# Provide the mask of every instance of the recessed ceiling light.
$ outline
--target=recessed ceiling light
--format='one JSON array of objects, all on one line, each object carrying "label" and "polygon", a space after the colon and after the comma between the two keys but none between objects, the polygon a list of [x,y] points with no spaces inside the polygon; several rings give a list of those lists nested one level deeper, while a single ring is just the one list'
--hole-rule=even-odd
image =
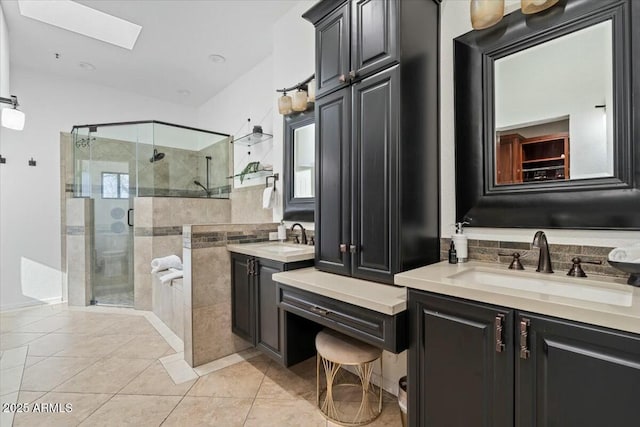
[{"label": "recessed ceiling light", "polygon": [[133,49],[142,27],[136,24],[69,0],[43,1],[18,0],[19,12],[24,16],[67,30],[128,49]]},{"label": "recessed ceiling light", "polygon": [[213,54],[209,55],[209,57],[210,60],[215,63],[224,63],[226,60],[227,59],[223,56],[218,54]]},{"label": "recessed ceiling light", "polygon": [[178,94],[185,97],[190,95],[191,93],[192,92],[187,89],[181,89],[177,91]]},{"label": "recessed ceiling light", "polygon": [[88,62],[81,62],[77,65],[79,65],[79,67],[87,71],[92,71],[96,69],[96,67],[92,64]]}]

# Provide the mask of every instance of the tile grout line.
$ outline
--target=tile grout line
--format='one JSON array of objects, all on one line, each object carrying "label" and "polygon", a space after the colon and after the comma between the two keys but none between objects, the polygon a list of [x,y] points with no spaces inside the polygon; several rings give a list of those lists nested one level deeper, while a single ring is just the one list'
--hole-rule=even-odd
[{"label": "tile grout line", "polygon": [[178,402],[167,415],[158,426],[162,426],[170,416],[184,400],[187,396],[188,394],[195,385],[199,380],[199,378],[194,381],[194,382],[184,394]]},{"label": "tile grout line", "polygon": [[[14,393],[16,394],[16,398],[14,403],[18,403],[22,386],[22,382],[24,377],[24,375],[26,368],[26,360],[28,353],[28,344],[26,347],[27,349],[22,366],[22,371],[20,377],[20,383],[18,387],[18,390]],[[12,426],[14,423],[15,417],[15,413],[11,412],[10,418],[11,424]],[[3,350],[3,357],[4,355],[5,354]]]},{"label": "tile grout line", "polygon": [[[85,417],[81,420],[80,420],[78,425],[80,425],[101,408],[113,399],[113,397],[117,394],[112,394],[109,398],[104,401],[101,405],[99,405]],[[93,393],[96,394],[109,394],[107,393]]]},{"label": "tile grout line", "polygon": [[264,383],[267,373],[271,367],[271,364],[274,362],[269,361],[269,366],[268,364],[267,368],[263,374],[259,387],[258,387],[254,396],[252,400],[251,405],[247,413],[243,422],[243,427],[247,423],[249,416],[253,408],[258,395]]}]

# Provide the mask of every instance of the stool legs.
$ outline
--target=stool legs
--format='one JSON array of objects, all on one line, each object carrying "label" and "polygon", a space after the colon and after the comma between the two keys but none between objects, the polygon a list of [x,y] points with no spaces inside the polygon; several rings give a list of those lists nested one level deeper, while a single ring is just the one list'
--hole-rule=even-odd
[{"label": "stool legs", "polygon": [[332,419],[338,419],[338,413],[333,396],[333,386],[336,375],[341,366],[340,364],[331,361],[327,359],[322,358],[327,385],[327,390],[325,398],[320,409]]},{"label": "stool legs", "polygon": [[[371,389],[375,397],[375,388],[371,382],[372,374],[375,361],[354,365],[355,370],[361,384],[361,402],[356,414],[351,422],[340,421],[343,417],[336,407],[334,396],[334,382],[342,364],[323,358],[320,354],[316,354],[316,377],[317,381],[316,396],[316,404],[328,418],[341,424],[355,426],[366,424],[374,420],[382,412],[382,387],[378,387],[378,399],[377,412],[371,405],[368,394]],[[326,394],[322,402],[320,402],[320,365],[322,362],[326,383]],[[382,358],[379,358],[380,362],[381,378],[383,378],[382,373]]]},{"label": "stool legs", "polygon": [[[371,408],[367,393],[371,386],[371,378],[373,371],[374,362],[356,365],[356,372],[362,384],[362,402],[358,411],[354,419],[358,419],[363,416],[367,416],[374,412]],[[382,388],[379,386],[378,413],[382,412]],[[381,373],[380,378],[383,379],[382,366],[382,359],[380,358],[380,363]]]}]

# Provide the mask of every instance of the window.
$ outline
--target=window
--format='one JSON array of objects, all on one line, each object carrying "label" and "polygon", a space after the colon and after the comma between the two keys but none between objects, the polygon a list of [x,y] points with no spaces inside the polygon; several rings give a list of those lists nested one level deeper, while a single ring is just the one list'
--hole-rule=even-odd
[{"label": "window", "polygon": [[102,175],[102,198],[109,199],[127,199],[129,196],[129,173],[103,172]]}]

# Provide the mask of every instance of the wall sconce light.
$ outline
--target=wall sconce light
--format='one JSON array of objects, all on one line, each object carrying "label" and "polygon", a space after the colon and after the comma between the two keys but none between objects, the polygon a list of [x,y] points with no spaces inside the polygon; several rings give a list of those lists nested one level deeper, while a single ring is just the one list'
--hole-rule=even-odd
[{"label": "wall sconce light", "polygon": [[18,104],[19,105],[17,97],[12,94],[10,98],[6,98],[0,97],[0,103],[12,104],[13,108],[3,108],[1,111],[0,122],[2,126],[11,129],[20,131],[23,130],[25,121],[25,114],[21,111],[17,109]]},{"label": "wall sconce light", "polygon": [[470,12],[472,27],[477,30],[488,28],[498,23],[504,17],[504,0],[470,0]]},{"label": "wall sconce light", "polygon": [[[311,75],[309,78],[291,87],[282,89],[278,89],[275,91],[283,94],[278,100],[278,109],[280,114],[287,115],[297,112],[301,112],[311,108],[315,99],[315,84],[314,75]],[[288,96],[287,92],[295,91],[292,96]]]},{"label": "wall sconce light", "polygon": [[288,96],[286,92],[284,92],[282,96],[278,99],[278,107],[279,113],[283,115],[287,115],[291,113],[292,111],[292,97]]},{"label": "wall sconce light", "polygon": [[[503,18],[504,14],[505,0],[470,0],[470,16],[473,29],[479,30],[488,28],[498,23]],[[521,12],[524,14],[534,14],[545,10],[555,5],[560,0],[521,0]]]},{"label": "wall sconce light", "polygon": [[307,91],[303,90],[299,88],[293,95],[293,100],[292,107],[293,111],[299,112],[307,110],[307,102],[308,96]]},{"label": "wall sconce light", "polygon": [[316,85],[315,78],[308,82],[307,87],[308,98],[309,102],[315,102],[316,94]]},{"label": "wall sconce light", "polygon": [[555,5],[560,0],[521,0],[521,10],[523,14],[534,14],[542,11],[551,7]]}]

